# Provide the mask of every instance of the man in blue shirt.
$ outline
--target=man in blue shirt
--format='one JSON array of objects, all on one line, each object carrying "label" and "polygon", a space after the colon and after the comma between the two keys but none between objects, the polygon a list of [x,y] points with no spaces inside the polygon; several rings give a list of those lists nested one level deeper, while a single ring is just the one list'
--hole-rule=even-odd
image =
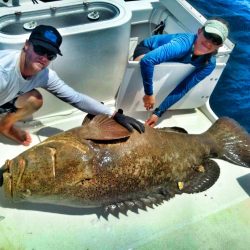
[{"label": "man in blue shirt", "polygon": [[153,112],[150,118],[146,120],[145,124],[154,127],[161,116],[166,110],[179,100],[192,88],[212,72],[216,65],[215,55],[218,49],[222,46],[228,35],[228,28],[226,22],[221,19],[211,19],[206,22],[203,27],[198,30],[197,34],[186,33],[155,35],[142,41],[136,48],[134,54],[134,61],[140,61],[141,72],[145,94],[143,98],[144,106],[148,111],[153,108],[155,103],[155,99],[153,91],[153,74],[155,65],[165,62],[178,62],[195,65],[195,70],[182,81],[163,101]]}]

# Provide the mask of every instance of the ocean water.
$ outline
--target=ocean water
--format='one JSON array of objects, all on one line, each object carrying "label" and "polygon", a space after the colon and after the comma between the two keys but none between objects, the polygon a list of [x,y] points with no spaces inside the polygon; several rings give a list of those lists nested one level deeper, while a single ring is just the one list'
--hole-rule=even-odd
[{"label": "ocean water", "polygon": [[228,116],[238,121],[250,133],[250,0],[213,0],[209,1],[205,0],[187,0],[190,4],[202,14],[205,18],[216,17],[220,17],[226,20],[229,24],[230,31],[229,35],[229,39],[236,45],[231,55],[227,65],[210,99],[210,105],[217,116]]}]

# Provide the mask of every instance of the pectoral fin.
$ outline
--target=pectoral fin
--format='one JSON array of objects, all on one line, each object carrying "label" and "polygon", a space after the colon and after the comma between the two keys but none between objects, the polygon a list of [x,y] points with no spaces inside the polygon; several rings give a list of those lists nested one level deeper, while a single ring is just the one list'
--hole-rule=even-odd
[{"label": "pectoral fin", "polygon": [[74,133],[78,138],[92,140],[96,140],[100,141],[105,140],[115,140],[120,139],[127,138],[132,134],[126,128],[119,124],[113,119],[109,117],[106,115],[97,115],[91,120],[89,119],[85,120],[85,121],[82,127],[71,130],[71,133]]}]

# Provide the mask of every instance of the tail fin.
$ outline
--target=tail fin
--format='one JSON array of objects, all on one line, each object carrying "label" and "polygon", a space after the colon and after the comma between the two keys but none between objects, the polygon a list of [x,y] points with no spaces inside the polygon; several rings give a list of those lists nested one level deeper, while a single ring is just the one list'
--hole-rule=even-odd
[{"label": "tail fin", "polygon": [[243,128],[235,121],[227,117],[223,117],[218,119],[204,135],[207,135],[215,141],[215,148],[212,149],[212,153],[215,153],[217,158],[223,159],[233,163],[239,165],[246,167],[250,167],[250,136],[248,132]]}]

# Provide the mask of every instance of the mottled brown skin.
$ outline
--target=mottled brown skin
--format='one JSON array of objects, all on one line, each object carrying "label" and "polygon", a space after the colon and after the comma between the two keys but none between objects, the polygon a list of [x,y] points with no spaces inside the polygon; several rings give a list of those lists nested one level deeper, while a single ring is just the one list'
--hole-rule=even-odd
[{"label": "mottled brown skin", "polygon": [[[171,132],[166,132],[148,127],[143,135],[135,131],[131,134],[121,128],[120,135],[116,134],[116,139],[111,140],[109,135],[102,140],[102,133],[92,136],[91,131],[98,133],[106,123],[104,118],[104,125],[95,130],[96,120],[92,121],[90,127],[84,126],[53,136],[21,154],[12,160],[7,162],[5,167],[10,170],[4,174],[4,181],[5,191],[15,200],[27,200],[37,202],[44,202],[76,206],[99,206],[134,198],[139,194],[148,193],[165,183],[171,183],[175,186],[178,181],[187,182],[193,174],[197,174],[197,167],[203,164],[204,160],[208,158],[217,146],[210,135],[193,135]],[[86,137],[92,137],[96,140],[91,140]],[[109,129],[103,134],[108,134]]]}]

